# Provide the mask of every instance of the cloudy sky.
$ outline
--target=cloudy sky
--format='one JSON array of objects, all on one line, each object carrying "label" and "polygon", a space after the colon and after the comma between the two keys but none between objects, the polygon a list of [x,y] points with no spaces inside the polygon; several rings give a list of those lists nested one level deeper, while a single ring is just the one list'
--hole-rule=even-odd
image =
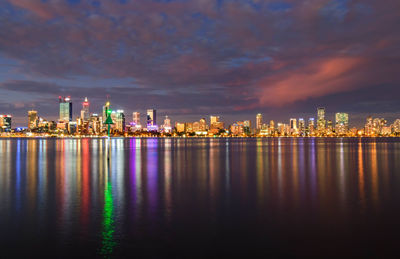
[{"label": "cloudy sky", "polygon": [[349,112],[353,124],[360,125],[368,114],[385,117],[390,120],[400,116],[400,0],[240,0],[195,0],[191,1],[111,0],[0,0],[0,113],[14,115],[15,125],[26,125],[28,109],[35,109],[45,118],[56,119],[58,115],[58,95],[70,95],[74,102],[74,115],[78,115],[85,95],[91,102],[91,112],[98,112],[109,94],[114,109],[124,109],[129,120],[133,111],[145,112],[147,108],[157,108],[160,120],[165,113],[175,121],[192,121],[214,114],[220,115],[227,123],[244,119],[255,119],[256,113],[261,112],[266,120],[288,121],[290,117],[315,117],[317,106],[325,106],[329,116],[338,111]]}]

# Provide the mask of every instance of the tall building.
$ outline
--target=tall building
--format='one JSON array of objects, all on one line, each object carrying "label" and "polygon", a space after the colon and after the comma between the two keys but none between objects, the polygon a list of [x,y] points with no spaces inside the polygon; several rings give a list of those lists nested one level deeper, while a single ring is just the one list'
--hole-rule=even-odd
[{"label": "tall building", "polygon": [[122,110],[117,110],[115,113],[115,118],[114,122],[115,124],[115,128],[118,132],[123,133],[125,130],[125,118],[124,111]]},{"label": "tall building", "polygon": [[263,121],[262,116],[262,114],[260,113],[259,112],[256,116],[256,128],[257,130],[261,130],[262,126],[262,119]]},{"label": "tall building", "polygon": [[9,132],[11,131],[12,123],[12,116],[10,115],[0,115],[0,131],[3,132]]},{"label": "tall building", "polygon": [[82,102],[81,118],[83,122],[88,122],[90,118],[89,105],[88,99],[86,96],[85,99],[83,103]]},{"label": "tall building", "polygon": [[148,109],[147,112],[147,126],[155,126],[157,125],[156,118],[156,110],[154,109]]},{"label": "tall building", "polygon": [[102,112],[102,118],[103,124],[106,120],[108,115],[108,110],[110,110],[111,109],[110,104],[111,103],[107,101],[103,107]]},{"label": "tall building", "polygon": [[132,117],[134,126],[135,125],[141,125],[140,122],[140,113],[138,112],[133,112]]},{"label": "tall building", "polygon": [[210,125],[211,125],[215,124],[219,122],[220,118],[219,116],[210,116]]},{"label": "tall building", "polygon": [[199,124],[199,130],[202,131],[206,131],[207,129],[207,125],[206,120],[207,119],[204,118],[200,119]]},{"label": "tall building", "polygon": [[325,112],[325,108],[320,107],[320,108],[317,109],[318,120],[317,121],[317,129],[320,131],[324,131],[326,127]]},{"label": "tall building", "polygon": [[59,120],[61,121],[68,122],[72,121],[72,102],[70,97],[65,97],[59,96]]},{"label": "tall building", "polygon": [[335,116],[335,129],[337,133],[342,134],[346,133],[348,131],[349,127],[349,115],[346,113],[336,113]]},{"label": "tall building", "polygon": [[291,118],[290,121],[290,129],[297,130],[297,119],[293,118]]},{"label": "tall building", "polygon": [[298,129],[301,135],[302,134],[305,132],[305,122],[304,118],[299,118],[298,125]]},{"label": "tall building", "polygon": [[28,127],[30,130],[34,129],[38,127],[38,118],[37,111],[33,110],[29,111],[28,112]]},{"label": "tall building", "polygon": [[165,116],[164,123],[162,127],[164,132],[170,133],[172,131],[171,122],[171,121],[168,116]]},{"label": "tall building", "polygon": [[313,135],[315,130],[315,119],[313,118],[309,118],[308,123],[308,129],[309,135]]}]

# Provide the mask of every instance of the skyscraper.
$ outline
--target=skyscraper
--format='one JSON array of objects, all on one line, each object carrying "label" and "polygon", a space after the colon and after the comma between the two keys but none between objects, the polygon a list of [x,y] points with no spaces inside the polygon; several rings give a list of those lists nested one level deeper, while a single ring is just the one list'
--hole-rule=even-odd
[{"label": "skyscraper", "polygon": [[7,132],[11,131],[12,123],[12,116],[10,115],[0,115],[0,131],[3,132]]},{"label": "skyscraper", "polygon": [[349,125],[349,115],[346,113],[336,113],[335,116],[335,129],[337,133],[342,134],[346,133],[348,131]]},{"label": "skyscraper", "polygon": [[72,104],[70,96],[66,97],[59,96],[59,120],[61,121],[68,122],[72,121]]},{"label": "skyscraper", "polygon": [[89,121],[90,117],[89,106],[88,98],[86,96],[85,99],[83,103],[82,102],[81,118],[83,122],[85,122]]},{"label": "skyscraper", "polygon": [[262,126],[262,114],[260,113],[259,112],[256,116],[256,128],[257,130],[261,130]]},{"label": "skyscraper", "polygon": [[154,109],[148,109],[147,112],[147,124],[148,128],[150,126],[155,126],[157,125],[156,118],[156,110]]},{"label": "skyscraper", "polygon": [[133,124],[136,126],[140,125],[140,113],[138,112],[133,112],[132,115]]},{"label": "skyscraper", "polygon": [[204,118],[200,119],[199,124],[199,130],[202,131],[206,131],[207,129],[207,125],[206,120],[207,119]]},{"label": "skyscraper", "polygon": [[325,112],[325,108],[321,107],[317,109],[318,120],[317,121],[317,129],[320,131],[324,131],[326,127]]},{"label": "skyscraper", "polygon": [[125,130],[125,118],[124,111],[122,110],[117,110],[115,113],[115,119],[114,124],[115,122],[115,128],[118,132],[123,133]]},{"label": "skyscraper", "polygon": [[304,118],[299,118],[298,124],[298,128],[301,135],[302,134],[305,132],[305,123]]},{"label": "skyscraper", "polygon": [[164,132],[170,133],[172,131],[171,122],[168,116],[165,116],[164,123],[162,127]]},{"label": "skyscraper", "polygon": [[107,101],[103,107],[102,114],[102,121],[105,122],[107,118],[108,110],[112,109],[110,107],[110,102]]},{"label": "skyscraper", "polygon": [[29,111],[28,112],[28,128],[31,130],[37,128],[38,122],[38,120],[37,111],[33,110]]},{"label": "skyscraper", "polygon": [[313,135],[314,134],[315,126],[315,122],[314,118],[309,118],[308,123],[308,129],[309,135]]}]

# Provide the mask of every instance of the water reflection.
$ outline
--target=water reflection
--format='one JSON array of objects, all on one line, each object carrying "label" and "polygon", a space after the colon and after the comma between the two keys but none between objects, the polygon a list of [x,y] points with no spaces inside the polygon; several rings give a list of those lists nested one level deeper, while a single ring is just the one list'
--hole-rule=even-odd
[{"label": "water reflection", "polygon": [[[396,197],[400,197],[400,181],[397,173],[400,169],[400,144],[397,139],[322,139],[318,138],[228,139],[111,139],[111,146],[106,139],[0,139],[0,210],[2,235],[18,241],[23,236],[31,239],[54,240],[55,245],[68,251],[72,247],[88,246],[88,250],[108,257],[132,245],[151,247],[149,239],[160,243],[169,241],[172,247],[184,236],[194,238],[202,232],[218,240],[219,235],[229,239],[230,235],[241,238],[235,231],[258,233],[264,237],[269,235],[274,228],[288,236],[297,236],[302,226],[307,226],[315,236],[323,235],[329,229],[333,228],[332,233],[344,235],[353,222],[390,222],[399,209]],[[190,226],[198,226],[197,234],[190,230]],[[257,227],[253,229],[252,223],[257,221]]]}]

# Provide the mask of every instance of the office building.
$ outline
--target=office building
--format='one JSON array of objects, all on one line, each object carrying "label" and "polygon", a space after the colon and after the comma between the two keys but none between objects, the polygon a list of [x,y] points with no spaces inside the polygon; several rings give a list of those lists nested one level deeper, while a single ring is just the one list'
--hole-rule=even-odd
[{"label": "office building", "polygon": [[64,122],[68,122],[72,121],[72,102],[70,97],[65,97],[59,96],[59,120]]},{"label": "office building", "polygon": [[28,112],[28,129],[32,130],[33,129],[37,128],[38,126],[38,118],[37,111],[33,110],[29,111]]},{"label": "office building", "polygon": [[322,132],[324,131],[326,127],[325,112],[325,108],[324,108],[321,107],[317,109],[317,127],[318,131],[322,131]]},{"label": "office building", "polygon": [[147,112],[147,126],[149,129],[149,126],[157,126],[156,117],[156,110],[154,109],[148,109]]},{"label": "office building", "polygon": [[260,113],[256,115],[256,128],[258,131],[261,130],[262,126],[262,119],[263,121],[262,116],[262,114]]},{"label": "office building", "polygon": [[0,115],[0,131],[3,132],[9,132],[11,131],[12,123],[12,116],[10,115]]},{"label": "office building", "polygon": [[90,118],[89,105],[88,99],[86,96],[85,99],[83,103],[82,102],[81,118],[83,122],[88,122]]},{"label": "office building", "polygon": [[140,113],[138,112],[133,112],[132,115],[132,119],[133,125],[141,125],[140,118]]}]

